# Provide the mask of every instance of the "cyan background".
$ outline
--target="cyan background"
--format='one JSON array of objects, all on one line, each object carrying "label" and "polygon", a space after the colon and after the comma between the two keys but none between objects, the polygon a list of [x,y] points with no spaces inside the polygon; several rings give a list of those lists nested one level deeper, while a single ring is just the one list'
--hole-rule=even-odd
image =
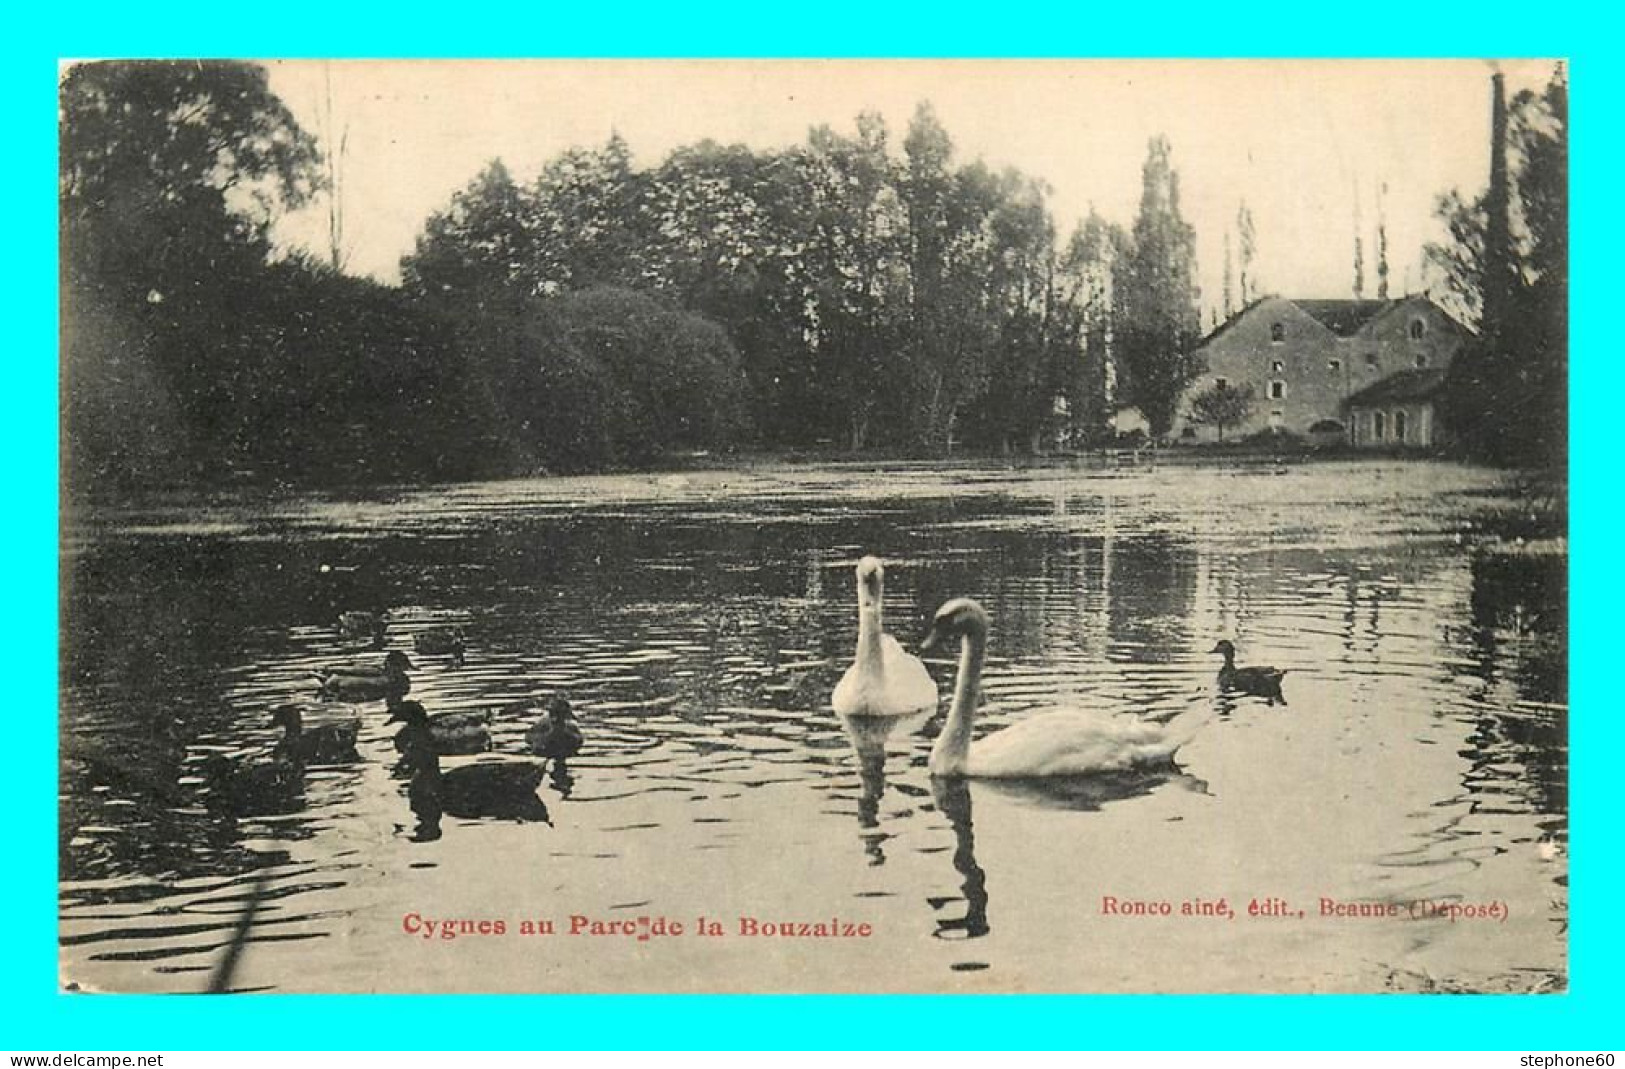
[{"label": "cyan background", "polygon": [[[0,256],[15,324],[1,426],[13,491],[0,533],[7,550],[4,646],[9,684],[9,792],[17,817],[0,868],[6,939],[0,946],[0,1048],[15,1050],[702,1048],[1417,1048],[1543,1050],[1618,1047],[1620,972],[1619,797],[1605,746],[1612,724],[1609,615],[1620,594],[1608,547],[1622,510],[1611,492],[1622,364],[1604,340],[1615,324],[1621,197],[1619,15],[1578,3],[1201,4],[1167,1],[1088,8],[1083,4],[856,3],[594,4],[367,4],[36,3],[14,7],[0,25],[0,85],[3,89],[5,250]],[[56,478],[55,91],[58,58],[145,56],[433,56],[1134,56],[1569,56],[1571,64],[1573,314],[1571,459],[1572,987],[1566,996],[1194,996],[808,997],[456,996],[68,997],[56,993]]]}]

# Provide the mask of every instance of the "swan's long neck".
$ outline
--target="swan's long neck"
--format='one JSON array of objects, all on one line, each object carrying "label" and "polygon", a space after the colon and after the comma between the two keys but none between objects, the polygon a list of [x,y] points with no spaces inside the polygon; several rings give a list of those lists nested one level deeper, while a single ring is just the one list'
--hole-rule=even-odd
[{"label": "swan's long neck", "polygon": [[978,628],[966,631],[961,642],[961,656],[952,701],[945,725],[933,748],[929,763],[930,772],[939,775],[963,774],[967,765],[979,685],[985,654],[986,636],[984,631]]},{"label": "swan's long neck", "polygon": [[858,602],[858,633],[855,660],[861,671],[872,674],[879,674],[883,671],[882,635],[883,631],[881,599],[860,582]]}]

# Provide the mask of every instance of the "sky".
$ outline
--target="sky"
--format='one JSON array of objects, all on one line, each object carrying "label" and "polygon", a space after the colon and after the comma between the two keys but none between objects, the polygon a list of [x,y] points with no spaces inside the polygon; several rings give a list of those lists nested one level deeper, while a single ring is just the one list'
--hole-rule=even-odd
[{"label": "sky", "polygon": [[[1048,183],[1060,241],[1091,208],[1127,227],[1136,213],[1148,140],[1159,133],[1170,138],[1186,216],[1195,228],[1204,310],[1222,301],[1224,242],[1245,199],[1257,227],[1255,274],[1265,291],[1296,297],[1352,297],[1356,216],[1365,242],[1366,296],[1375,296],[1375,237],[1380,210],[1387,224],[1391,294],[1423,291],[1434,279],[1423,271],[1423,246],[1444,236],[1433,205],[1447,189],[1480,190],[1487,180],[1491,73],[1506,74],[1509,94],[1545,83],[1553,67],[1550,61],[1412,60],[682,60],[270,61],[271,87],[326,147],[345,137],[341,177],[347,269],[393,283],[425,220],[496,157],[527,182],[555,155],[575,145],[600,145],[615,131],[628,141],[638,167],[655,166],[675,148],[705,139],[764,150],[800,143],[817,124],[852,133],[860,111],[884,115],[897,153],[918,102],[928,100],[955,144],[955,160],[1014,168]],[[326,204],[316,204],[282,221],[276,234],[283,243],[324,250],[328,240]]]}]

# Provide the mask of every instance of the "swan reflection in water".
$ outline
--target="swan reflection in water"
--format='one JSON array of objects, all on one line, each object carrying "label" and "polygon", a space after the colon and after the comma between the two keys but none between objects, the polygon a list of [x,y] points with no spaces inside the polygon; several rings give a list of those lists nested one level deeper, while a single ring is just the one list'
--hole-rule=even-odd
[{"label": "swan reflection in water", "polygon": [[[977,938],[989,934],[986,874],[975,860],[970,783],[965,779],[932,777],[932,791],[938,810],[949,819],[956,839],[953,862],[956,871],[963,877],[961,888],[966,911],[962,917],[937,919],[934,937],[942,939]],[[939,911],[949,903],[958,900],[953,897],[931,897],[927,900],[933,911]]]},{"label": "swan reflection in water", "polygon": [[880,830],[880,804],[886,788],[885,769],[887,739],[900,728],[904,735],[917,733],[935,712],[932,708],[901,715],[840,717],[857,758],[861,789],[858,801],[858,819],[861,837],[872,867],[883,865],[886,859],[883,846],[891,834]]},{"label": "swan reflection in water", "polygon": [[[1044,808],[1097,812],[1109,804],[1145,796],[1170,783],[1197,793],[1208,794],[1207,783],[1169,764],[1160,768],[1136,769],[1076,776],[974,781],[976,789]],[[933,776],[930,783],[937,808],[949,821],[956,839],[952,865],[962,878],[960,897],[930,897],[926,900],[934,912],[961,898],[967,905],[963,917],[937,918],[935,936],[942,939],[975,938],[989,934],[987,877],[976,860],[972,813],[972,781],[964,778]],[[972,963],[961,963],[954,968],[959,972],[979,967]]]}]

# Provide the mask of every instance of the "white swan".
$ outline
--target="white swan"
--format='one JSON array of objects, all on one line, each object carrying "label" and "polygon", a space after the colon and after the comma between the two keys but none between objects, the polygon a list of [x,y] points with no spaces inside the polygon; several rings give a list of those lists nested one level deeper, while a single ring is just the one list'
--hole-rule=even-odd
[{"label": "white swan", "polygon": [[896,717],[923,710],[935,710],[939,699],[936,684],[919,658],[906,653],[892,636],[884,634],[882,625],[883,565],[879,559],[867,555],[857,564],[858,636],[854,663],[843,676],[832,695],[832,706],[840,717]]},{"label": "white swan", "polygon": [[1193,736],[1213,713],[1185,714],[1167,723],[1155,723],[1128,716],[1077,710],[1064,710],[1033,716],[971,744],[971,734],[988,633],[988,614],[974,599],[958,598],[943,604],[921,649],[937,647],[957,636],[961,642],[961,657],[950,712],[929,758],[928,769],[934,777],[1017,778],[1081,775],[1166,764],[1177,750]]}]

